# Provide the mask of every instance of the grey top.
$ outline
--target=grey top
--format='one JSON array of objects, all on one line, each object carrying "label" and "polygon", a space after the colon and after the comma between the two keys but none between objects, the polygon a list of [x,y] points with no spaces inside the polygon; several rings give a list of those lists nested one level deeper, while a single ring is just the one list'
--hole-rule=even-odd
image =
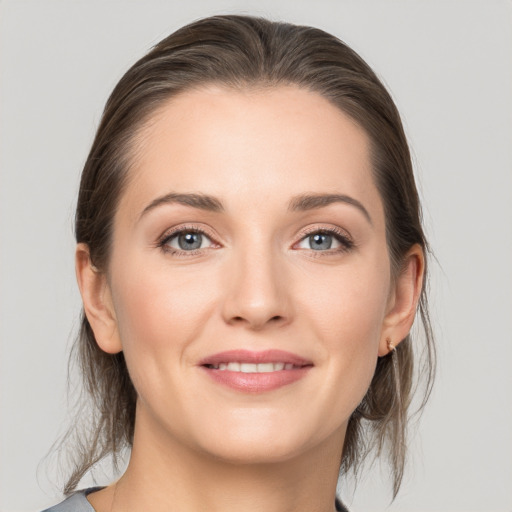
[{"label": "grey top", "polygon": [[86,497],[88,494],[100,489],[102,487],[94,487],[79,491],[74,493],[62,502],[50,508],[43,511],[44,512],[96,512],[92,506],[89,502]]},{"label": "grey top", "polygon": [[[47,509],[42,512],[95,512],[94,508],[90,504],[86,497],[90,493],[102,488],[100,487],[95,487],[76,492],[59,504]],[[336,510],[342,512],[348,512],[341,502],[336,498]]]}]

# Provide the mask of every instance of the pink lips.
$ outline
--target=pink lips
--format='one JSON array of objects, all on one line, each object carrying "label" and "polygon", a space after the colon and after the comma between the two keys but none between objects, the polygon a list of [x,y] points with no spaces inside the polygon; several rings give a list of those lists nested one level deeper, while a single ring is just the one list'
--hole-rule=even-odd
[{"label": "pink lips", "polygon": [[[297,381],[305,376],[309,370],[313,367],[313,363],[295,354],[279,350],[254,351],[244,350],[232,350],[215,354],[200,361],[199,366],[215,381],[236,390],[251,393],[256,393],[274,390]],[[237,363],[241,363],[241,371],[238,371]],[[272,363],[273,369],[266,371]]]}]

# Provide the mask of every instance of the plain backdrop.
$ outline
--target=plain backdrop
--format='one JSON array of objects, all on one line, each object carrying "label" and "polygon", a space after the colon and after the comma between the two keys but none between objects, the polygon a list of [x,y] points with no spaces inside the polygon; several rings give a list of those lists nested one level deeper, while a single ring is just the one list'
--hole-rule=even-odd
[{"label": "plain backdrop", "polygon": [[512,2],[494,0],[377,0],[373,1],[227,0],[198,1],[13,0],[0,2],[0,409],[0,511],[5,512],[38,511],[58,500],[58,476],[39,464],[67,422],[66,363],[80,308],[73,267],[72,219],[80,173],[107,96],[124,71],[164,35],[199,17],[221,13],[246,13],[320,27],[339,36],[363,56],[387,84],[401,111],[412,149],[425,212],[425,223],[438,263],[432,262],[433,319],[439,345],[439,374],[432,400],[411,443],[412,460],[400,495],[390,507],[389,488],[378,467],[357,486],[343,486],[341,491],[351,511],[501,512],[512,511],[512,132]]}]

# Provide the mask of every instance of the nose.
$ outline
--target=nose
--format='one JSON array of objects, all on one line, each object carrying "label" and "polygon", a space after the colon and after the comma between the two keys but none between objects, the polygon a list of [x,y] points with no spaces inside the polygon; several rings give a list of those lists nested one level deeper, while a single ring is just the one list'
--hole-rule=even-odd
[{"label": "nose", "polygon": [[252,330],[261,330],[272,325],[277,326],[283,326],[291,321],[292,313],[291,295],[284,262],[267,250],[254,251],[246,250],[231,261],[227,270],[228,276],[223,305],[223,316],[225,321],[232,325],[242,325]]}]

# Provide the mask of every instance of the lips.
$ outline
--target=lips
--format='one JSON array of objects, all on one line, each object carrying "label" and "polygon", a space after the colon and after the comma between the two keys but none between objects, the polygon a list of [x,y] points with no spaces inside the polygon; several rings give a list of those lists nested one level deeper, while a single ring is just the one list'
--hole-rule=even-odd
[{"label": "lips", "polygon": [[274,390],[293,383],[303,378],[313,366],[312,362],[292,353],[279,350],[253,351],[244,350],[233,350],[215,354],[204,359],[199,363],[200,368],[216,382],[241,392],[257,393]]}]

